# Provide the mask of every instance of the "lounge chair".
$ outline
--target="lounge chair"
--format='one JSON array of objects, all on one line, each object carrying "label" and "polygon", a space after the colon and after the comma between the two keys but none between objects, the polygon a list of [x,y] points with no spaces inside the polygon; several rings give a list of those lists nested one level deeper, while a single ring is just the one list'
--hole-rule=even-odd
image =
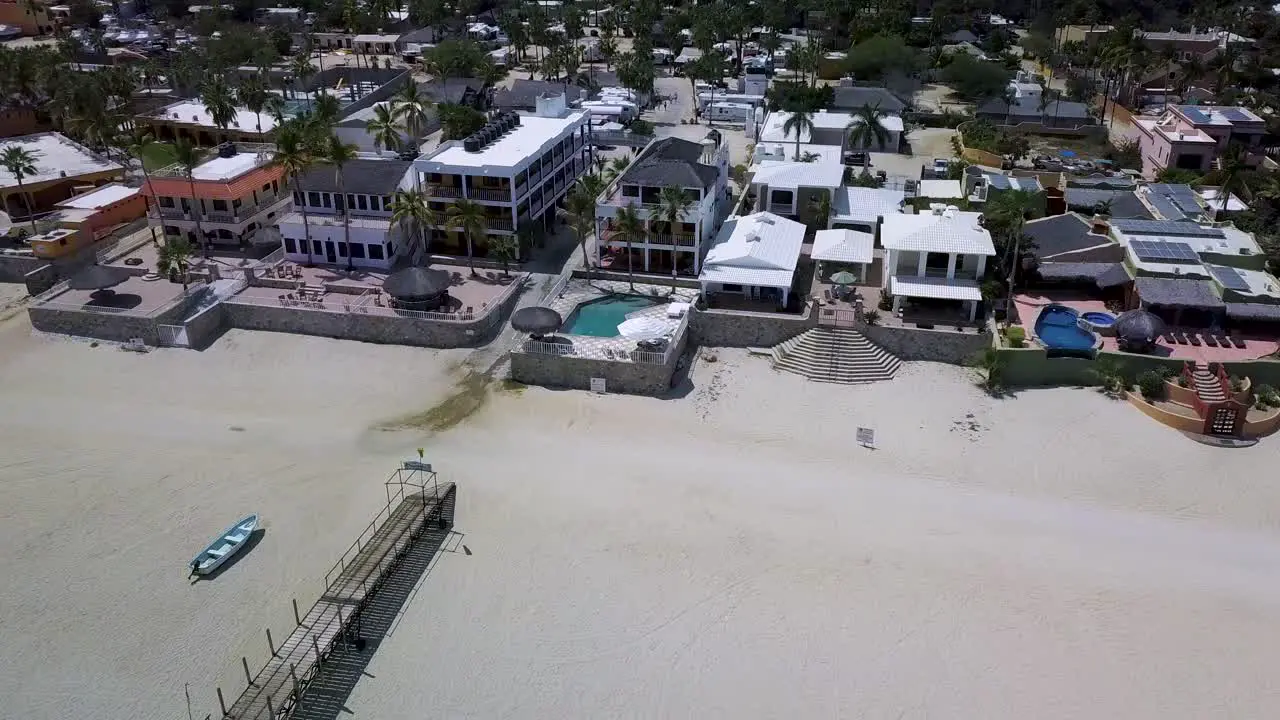
[{"label": "lounge chair", "polygon": [[1198,336],[1194,333],[1187,333],[1187,337],[1191,345],[1198,347],[1202,345],[1202,343]]},{"label": "lounge chair", "polygon": [[1161,340],[1165,343],[1171,345],[1176,343],[1176,338],[1174,333],[1170,331],[1166,331],[1161,337]]},{"label": "lounge chair", "polygon": [[1215,333],[1215,337],[1220,347],[1227,348],[1231,348],[1231,340],[1226,334],[1222,332]]},{"label": "lounge chair", "polygon": [[1203,339],[1205,344],[1211,347],[1218,347],[1218,343],[1216,337],[1211,333],[1207,332],[1203,334]]},{"label": "lounge chair", "polygon": [[1246,348],[1246,341],[1238,335],[1231,335],[1230,338],[1230,342],[1237,348],[1241,349]]}]

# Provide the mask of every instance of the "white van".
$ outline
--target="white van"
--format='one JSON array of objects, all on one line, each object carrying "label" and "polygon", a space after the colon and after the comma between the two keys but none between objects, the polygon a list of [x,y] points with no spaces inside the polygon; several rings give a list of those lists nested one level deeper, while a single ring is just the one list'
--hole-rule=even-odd
[{"label": "white van", "polygon": [[755,106],[748,103],[732,102],[722,102],[718,101],[710,104],[704,112],[703,117],[713,121],[745,125],[754,113]]},{"label": "white van", "polygon": [[616,122],[625,124],[630,122],[635,116],[633,109],[618,105],[613,105],[600,101],[586,101],[581,104],[581,109],[589,111],[592,123],[605,122]]}]

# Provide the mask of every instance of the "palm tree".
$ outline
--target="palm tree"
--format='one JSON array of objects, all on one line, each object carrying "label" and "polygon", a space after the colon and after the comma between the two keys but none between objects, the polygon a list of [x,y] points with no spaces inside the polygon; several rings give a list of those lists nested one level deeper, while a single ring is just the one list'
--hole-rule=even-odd
[{"label": "palm tree", "polygon": [[397,191],[391,203],[392,222],[399,224],[404,230],[405,243],[404,252],[413,262],[430,247],[428,233],[435,234],[434,226],[439,224],[435,212],[430,206],[425,194],[415,189],[403,189]]},{"label": "palm tree", "polygon": [[310,94],[305,91],[307,80],[315,74],[315,67],[311,64],[309,53],[303,52],[293,57],[290,63],[290,68],[294,76],[295,82],[295,92],[302,92],[306,98],[308,110],[311,106]]},{"label": "palm tree", "polygon": [[[673,185],[669,185],[662,188],[659,195],[657,213],[665,222],[673,245],[677,244],[675,236],[676,226],[690,206],[692,202],[682,189]],[[676,275],[676,252],[672,250],[672,275]]]},{"label": "palm tree", "polygon": [[19,191],[24,197],[27,206],[28,218],[31,224],[32,234],[36,234],[35,211],[32,197],[25,189],[23,181],[26,177],[36,175],[38,171],[36,165],[38,154],[19,145],[8,145],[0,148],[0,166],[13,175],[18,185]]},{"label": "palm tree", "polygon": [[304,227],[304,239],[309,266],[312,262],[312,244],[309,232],[309,219],[306,207],[306,195],[300,183],[302,175],[310,168],[313,158],[296,123],[286,123],[279,129],[276,139],[276,153],[273,161],[283,168],[287,177],[292,178],[293,192],[302,199],[298,206],[302,216]]},{"label": "palm tree", "polygon": [[191,206],[190,211],[196,225],[197,236],[201,245],[203,255],[208,258],[208,243],[202,228],[201,221],[202,209],[195,191],[193,176],[194,169],[201,163],[203,156],[201,151],[185,139],[179,139],[175,144],[174,154],[177,161],[181,166],[189,182],[191,198]]},{"label": "palm tree", "polygon": [[373,140],[375,150],[380,152],[384,149],[391,151],[399,151],[402,145],[402,141],[395,112],[392,106],[386,103],[381,103],[374,106],[374,117],[366,122],[366,129]]},{"label": "palm tree", "polygon": [[796,136],[796,145],[795,158],[798,162],[800,155],[801,136],[805,133],[811,133],[815,126],[813,120],[813,114],[809,112],[792,112],[783,125],[784,138],[789,134],[794,132]]},{"label": "palm tree", "polygon": [[[146,150],[154,144],[154,137],[149,133],[143,130],[135,130],[133,134],[128,138],[127,153],[138,160],[144,176],[144,186],[151,188],[148,168],[146,164]],[[151,203],[159,213],[158,199],[152,187]],[[150,226],[153,243],[158,242],[154,225]]]},{"label": "palm tree", "polygon": [[340,100],[333,94],[326,92],[322,92],[317,95],[312,112],[312,118],[321,133],[327,137],[333,126],[340,117],[342,108]]},{"label": "palm tree", "polygon": [[629,288],[634,291],[632,248],[633,243],[646,241],[647,229],[646,222],[640,217],[633,203],[619,210],[614,219],[615,236],[620,238],[626,243],[628,259],[627,265]]},{"label": "palm tree", "polygon": [[263,110],[269,114],[274,120],[277,128],[285,123],[286,119],[285,113],[287,111],[284,99],[279,95],[270,92],[265,99],[263,105]]},{"label": "palm tree", "polygon": [[226,140],[226,130],[235,119],[236,113],[232,93],[222,77],[215,75],[203,85],[201,92],[201,101],[215,126],[222,130],[223,140]]},{"label": "palm tree", "polygon": [[489,252],[501,262],[503,270],[503,277],[509,277],[509,263],[517,257],[520,245],[516,237],[512,235],[497,235],[489,242]]},{"label": "palm tree", "polygon": [[409,80],[394,97],[392,103],[394,115],[403,122],[406,132],[410,137],[415,146],[421,137],[427,121],[427,112],[431,104],[429,100],[419,92],[417,83]]},{"label": "palm tree", "polygon": [[249,110],[254,112],[256,117],[256,129],[258,133],[262,134],[261,115],[266,106],[269,94],[265,84],[260,77],[255,76],[245,79],[236,89],[235,95],[238,102]]},{"label": "palm tree", "polygon": [[612,159],[606,172],[606,177],[610,182],[623,174],[631,164],[632,158],[629,156],[619,156]]},{"label": "palm tree", "polygon": [[447,209],[447,215],[450,220],[450,225],[461,229],[467,241],[467,248],[468,264],[472,275],[476,274],[474,266],[474,245],[476,240],[486,234],[487,226],[484,206],[474,201],[459,198]]},{"label": "palm tree", "polygon": [[880,106],[878,102],[874,106],[864,105],[856,113],[853,120],[846,128],[847,135],[851,147],[870,148],[873,142],[882,150],[891,137],[889,131],[883,126],[882,119],[887,115],[880,110]]},{"label": "palm tree", "polygon": [[181,236],[166,237],[165,242],[159,249],[156,264],[156,270],[160,275],[171,277],[176,274],[181,278],[181,282],[185,292],[188,288],[189,280],[188,274],[190,265],[190,258],[193,253],[193,249],[188,240]]},{"label": "palm tree", "polygon": [[574,190],[567,195],[565,201],[565,208],[568,214],[570,227],[577,237],[582,253],[584,269],[589,269],[590,265],[587,250],[587,239],[594,229],[595,210],[596,208],[595,195],[588,194],[588,190],[583,186],[580,179]]},{"label": "palm tree", "polygon": [[1247,169],[1245,148],[1238,143],[1229,143],[1227,150],[1220,159],[1220,187],[1219,191],[1221,203],[1220,212],[1225,213],[1232,193],[1238,190],[1243,194],[1247,188],[1244,181]]},{"label": "palm tree", "polygon": [[349,215],[350,209],[347,205],[343,169],[345,164],[357,158],[357,148],[353,145],[345,144],[335,135],[330,135],[324,158],[326,162],[334,167],[335,173],[335,180],[340,198],[339,203],[343,209],[342,215],[344,234],[344,241],[347,247],[347,271],[354,270],[351,250],[349,224],[350,219]]}]

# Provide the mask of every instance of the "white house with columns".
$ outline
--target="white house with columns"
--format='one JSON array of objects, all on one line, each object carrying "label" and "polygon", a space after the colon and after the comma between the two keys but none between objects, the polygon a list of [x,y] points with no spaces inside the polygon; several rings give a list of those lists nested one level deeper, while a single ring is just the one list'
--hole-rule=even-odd
[{"label": "white house with columns", "polygon": [[894,312],[899,313],[907,302],[917,301],[924,305],[962,304],[971,322],[975,318],[977,307],[982,298],[980,284],[985,273],[987,258],[996,255],[990,232],[983,227],[981,213],[960,211],[957,207],[937,204],[920,214],[890,214],[884,216],[881,231],[882,244],[885,251],[883,285],[893,297]]}]

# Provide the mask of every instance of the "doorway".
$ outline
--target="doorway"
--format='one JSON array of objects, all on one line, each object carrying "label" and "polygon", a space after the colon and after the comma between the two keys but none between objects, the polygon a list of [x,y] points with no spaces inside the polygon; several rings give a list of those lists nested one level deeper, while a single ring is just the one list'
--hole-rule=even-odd
[{"label": "doorway", "polygon": [[332,264],[337,262],[337,258],[335,244],[333,241],[325,241],[325,253],[327,262]]}]

